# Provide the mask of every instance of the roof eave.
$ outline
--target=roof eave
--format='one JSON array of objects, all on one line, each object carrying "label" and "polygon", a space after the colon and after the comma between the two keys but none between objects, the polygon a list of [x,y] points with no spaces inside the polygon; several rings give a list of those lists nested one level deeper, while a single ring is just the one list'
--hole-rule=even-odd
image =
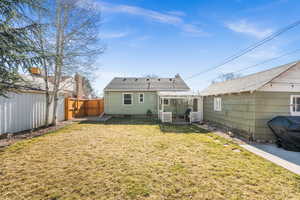
[{"label": "roof eave", "polygon": [[227,95],[231,95],[245,93],[252,93],[256,91],[257,90],[245,90],[243,91],[232,92],[220,93],[213,93],[209,94],[201,93],[200,92],[201,96],[214,96]]},{"label": "roof eave", "polygon": [[162,91],[187,91],[191,90],[189,88],[183,89],[176,89],[172,88],[174,89],[104,89],[104,92],[108,92],[113,91],[117,92],[120,91],[159,91],[157,92]]}]

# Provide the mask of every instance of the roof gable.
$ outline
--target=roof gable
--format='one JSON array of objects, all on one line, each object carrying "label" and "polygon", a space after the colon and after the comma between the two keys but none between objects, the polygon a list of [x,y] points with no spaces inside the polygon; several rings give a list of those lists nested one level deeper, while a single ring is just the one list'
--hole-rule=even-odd
[{"label": "roof gable", "polygon": [[288,64],[277,67],[264,71],[253,74],[243,77],[231,80],[213,84],[211,85],[206,89],[201,92],[201,94],[205,96],[212,95],[216,95],[232,93],[248,92],[252,92],[259,89],[291,68],[295,66],[299,62],[294,62]]},{"label": "roof gable", "polygon": [[300,90],[300,63],[299,63],[292,67],[288,70],[284,72],[279,76],[275,78],[267,84],[257,90],[262,91],[267,91],[286,92],[299,92]]},{"label": "roof gable", "polygon": [[178,74],[175,78],[151,78],[123,77],[117,77],[112,80],[105,88],[104,90],[107,91],[160,91],[183,91],[190,90],[190,89],[184,81]]}]

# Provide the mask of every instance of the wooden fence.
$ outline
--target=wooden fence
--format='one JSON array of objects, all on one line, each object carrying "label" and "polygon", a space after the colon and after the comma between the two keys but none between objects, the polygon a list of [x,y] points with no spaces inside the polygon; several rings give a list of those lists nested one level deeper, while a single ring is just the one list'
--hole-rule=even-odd
[{"label": "wooden fence", "polygon": [[101,115],[104,111],[104,100],[102,99],[80,99],[70,98],[66,98],[65,101],[65,119],[68,120],[75,118],[77,118],[89,116],[97,116]]}]

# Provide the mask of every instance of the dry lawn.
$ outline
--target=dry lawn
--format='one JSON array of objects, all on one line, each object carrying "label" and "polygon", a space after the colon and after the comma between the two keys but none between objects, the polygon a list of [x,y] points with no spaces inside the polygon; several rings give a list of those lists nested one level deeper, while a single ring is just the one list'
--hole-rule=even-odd
[{"label": "dry lawn", "polygon": [[91,199],[125,199],[247,199],[300,199],[300,177],[244,150],[224,139],[199,129],[193,126],[171,126],[132,121],[116,120],[106,124],[74,124],[42,137],[16,143],[0,152],[0,200],[13,199],[19,200],[26,199],[34,200],[39,199],[82,199],[86,200]]}]

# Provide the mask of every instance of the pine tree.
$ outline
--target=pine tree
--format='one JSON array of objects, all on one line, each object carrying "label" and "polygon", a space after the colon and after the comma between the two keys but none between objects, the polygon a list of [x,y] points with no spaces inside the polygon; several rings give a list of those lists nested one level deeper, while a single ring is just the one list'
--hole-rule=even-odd
[{"label": "pine tree", "polygon": [[34,22],[26,13],[31,13],[31,16],[37,9],[41,9],[39,0],[1,0],[0,3],[0,96],[5,96],[6,93],[10,91],[15,91],[24,87],[23,81],[19,74],[19,70],[27,71],[31,67],[41,62],[38,50],[35,43],[36,39],[37,31],[40,25]]}]

